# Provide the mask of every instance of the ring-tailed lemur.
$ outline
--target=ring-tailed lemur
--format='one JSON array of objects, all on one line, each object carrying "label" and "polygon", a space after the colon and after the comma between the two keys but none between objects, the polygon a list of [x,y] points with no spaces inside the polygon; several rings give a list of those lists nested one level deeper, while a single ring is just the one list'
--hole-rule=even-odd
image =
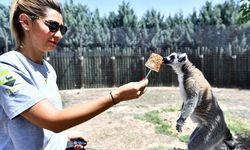
[{"label": "ring-tailed lemur", "polygon": [[164,64],[170,65],[178,75],[179,86],[181,94],[183,101],[180,118],[177,121],[176,128],[178,132],[182,132],[182,127],[186,119],[190,116],[193,121],[198,123],[196,128],[191,135],[189,141],[188,146],[188,150],[208,150],[212,149],[216,146],[223,142],[224,142],[229,149],[235,149],[235,144],[231,133],[226,124],[222,110],[219,106],[217,101],[213,94],[212,89],[210,85],[203,75],[203,73],[192,64],[188,59],[186,53],[173,53],[168,56],[163,58]]}]

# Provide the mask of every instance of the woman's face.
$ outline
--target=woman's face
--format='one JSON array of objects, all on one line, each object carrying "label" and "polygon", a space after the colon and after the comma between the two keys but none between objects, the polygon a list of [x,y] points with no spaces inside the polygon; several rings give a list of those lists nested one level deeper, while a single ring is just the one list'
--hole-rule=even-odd
[{"label": "woman's face", "polygon": [[[47,51],[51,51],[54,50],[59,41],[62,39],[62,34],[60,30],[61,29],[54,31],[55,30],[50,30],[49,26],[52,24],[53,25],[59,23],[59,25],[63,25],[63,20],[62,15],[55,10],[53,9],[47,9],[46,12],[47,15],[44,17],[40,17],[40,18],[35,20],[32,24],[32,26],[29,31],[29,35],[31,42],[32,46],[37,52],[37,50],[43,53]],[[63,28],[62,26],[59,27]]]}]

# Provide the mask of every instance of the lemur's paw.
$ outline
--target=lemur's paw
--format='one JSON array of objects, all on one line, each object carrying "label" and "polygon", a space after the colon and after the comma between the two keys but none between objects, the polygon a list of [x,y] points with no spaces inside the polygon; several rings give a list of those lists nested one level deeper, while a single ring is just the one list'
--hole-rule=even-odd
[{"label": "lemur's paw", "polygon": [[184,123],[184,119],[180,118],[177,120],[176,129],[178,132],[182,132],[182,127]]},{"label": "lemur's paw", "polygon": [[176,126],[176,130],[179,132],[182,132],[182,125],[177,124]]}]

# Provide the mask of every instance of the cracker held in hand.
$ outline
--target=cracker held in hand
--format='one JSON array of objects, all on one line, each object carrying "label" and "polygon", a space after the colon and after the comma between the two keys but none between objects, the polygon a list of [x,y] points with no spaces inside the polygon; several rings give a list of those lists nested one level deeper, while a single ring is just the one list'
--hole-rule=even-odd
[{"label": "cracker held in hand", "polygon": [[151,70],[158,72],[160,71],[160,67],[163,62],[163,57],[161,55],[154,53],[152,53],[147,61],[145,65],[147,67]]}]

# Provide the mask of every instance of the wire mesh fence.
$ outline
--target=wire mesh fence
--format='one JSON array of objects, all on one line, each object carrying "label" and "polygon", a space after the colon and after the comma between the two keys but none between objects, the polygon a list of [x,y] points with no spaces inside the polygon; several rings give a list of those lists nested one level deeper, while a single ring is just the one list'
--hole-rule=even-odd
[{"label": "wire mesh fence", "polygon": [[[125,83],[140,80],[146,76],[146,74],[149,70],[145,67],[145,63],[149,56],[153,52],[166,56],[173,52],[186,52],[188,55],[191,62],[204,73],[205,76],[212,86],[216,87],[237,88],[250,88],[250,53],[247,51],[238,55],[232,55],[224,53],[220,50],[216,51],[207,50],[206,48],[200,48],[196,49],[184,48],[180,50],[176,49],[169,49],[165,50],[161,49],[150,51],[143,50],[139,48],[124,48],[126,49],[116,48],[113,49],[100,47],[90,51],[84,48],[79,52],[65,52],[56,51],[50,54],[47,59],[55,69],[57,73],[58,79],[57,81],[60,89],[89,88],[112,87],[121,85]],[[177,86],[177,77],[176,75],[169,66],[162,65],[159,73],[154,72],[149,75],[149,86]]]}]

